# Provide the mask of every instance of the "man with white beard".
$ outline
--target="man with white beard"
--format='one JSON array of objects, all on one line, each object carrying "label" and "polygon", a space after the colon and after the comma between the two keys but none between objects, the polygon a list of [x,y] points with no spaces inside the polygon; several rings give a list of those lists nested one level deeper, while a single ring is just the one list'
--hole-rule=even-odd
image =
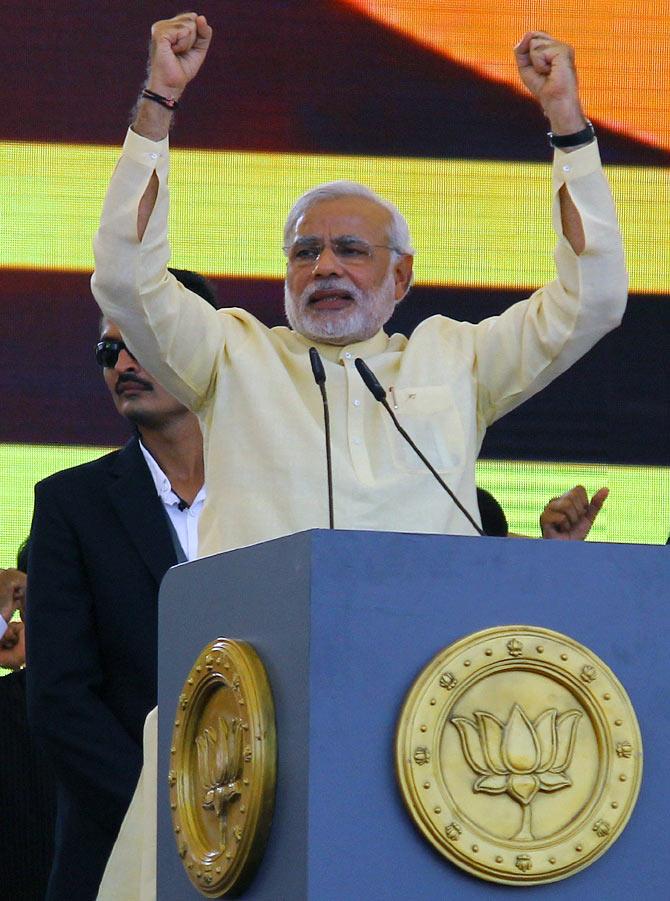
[{"label": "man with white beard", "polygon": [[[541,105],[550,123],[555,155],[553,174],[553,221],[558,234],[557,279],[502,314],[475,325],[434,316],[420,324],[409,339],[382,330],[411,285],[414,254],[405,220],[395,207],[362,186],[342,181],[318,187],[299,199],[289,215],[284,232],[286,314],[291,327],[267,328],[244,309],[210,310],[168,273],[168,131],[187,84],[197,75],[209,49],[213,31],[204,17],[191,11],[153,25],[149,75],[107,195],[95,248],[94,294],[106,317],[118,324],[128,347],[174,396],[198,415],[204,437],[207,498],[200,522],[199,552],[206,555],[327,524],[321,400],[311,371],[309,349],[316,346],[328,378],[337,528],[473,534],[474,528],[397,435],[362,382],[353,361],[362,357],[391,392],[395,413],[468,510],[476,516],[475,463],[487,426],[548,384],[621,321],[627,294],[627,276],[612,198],[602,172],[593,131],[580,106],[572,48],[539,31],[527,33],[514,50],[521,79]],[[155,898],[155,717],[147,725],[146,769],[103,883],[101,899]],[[143,797],[150,823],[143,820]]]},{"label": "man with white beard", "polygon": [[202,14],[186,13],[154,24],[148,80],[109,189],[95,246],[96,266],[92,289],[105,315],[118,324],[129,347],[172,394],[197,413],[205,438],[205,466],[208,494],[200,525],[200,553],[209,554],[324,525],[329,521],[325,489],[322,409],[310,367],[309,348],[315,345],[326,369],[331,419],[335,527],[473,535],[475,530],[393,429],[362,381],[353,361],[362,357],[390,391],[398,418],[468,510],[476,516],[475,463],[487,426],[548,384],[621,320],[627,294],[627,281],[620,236],[610,193],[601,169],[594,134],[580,106],[572,48],[541,32],[528,32],[515,49],[521,79],[539,101],[550,123],[555,153],[553,176],[557,279],[500,315],[472,325],[435,315],[420,324],[409,339],[382,329],[411,285],[414,253],[405,220],[395,207],[361,185],[341,181],[317,187],[299,199],[289,215],[284,232],[286,314],[291,327],[267,328],[244,309],[207,309],[167,273],[168,135],[173,112],[208,52],[213,31]]}]

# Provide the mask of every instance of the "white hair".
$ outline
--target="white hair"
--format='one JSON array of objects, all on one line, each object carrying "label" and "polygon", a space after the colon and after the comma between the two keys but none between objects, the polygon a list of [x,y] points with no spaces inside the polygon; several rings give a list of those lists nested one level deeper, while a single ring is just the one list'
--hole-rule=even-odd
[{"label": "white hair", "polygon": [[408,225],[404,217],[393,203],[384,199],[369,188],[359,183],[348,180],[338,180],[318,185],[305,193],[293,204],[285,223],[283,244],[285,248],[289,245],[298,220],[314,205],[322,201],[339,199],[345,197],[362,197],[375,203],[387,210],[391,217],[391,224],[389,239],[392,251],[399,256],[406,254],[414,254]]}]

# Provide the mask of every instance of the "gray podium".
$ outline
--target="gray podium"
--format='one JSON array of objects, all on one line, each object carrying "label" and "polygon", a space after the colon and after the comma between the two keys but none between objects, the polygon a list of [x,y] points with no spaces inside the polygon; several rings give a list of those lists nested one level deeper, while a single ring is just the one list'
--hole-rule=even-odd
[{"label": "gray podium", "polygon": [[[278,778],[275,812],[266,854],[244,897],[261,901],[369,901],[538,896],[556,898],[657,899],[670,896],[670,707],[669,603],[670,548],[315,530],[175,567],[166,576],[160,592],[159,641],[158,900],[185,901],[201,897],[187,879],[175,847],[168,801],[169,751],[174,713],[184,680],[204,644],[219,636],[242,639],[254,645],[267,667],[276,705]],[[394,733],[401,704],[416,676],[436,653],[468,633],[504,624],[526,624],[556,630],[591,648],[613,670],[633,701],[644,743],[644,774],[638,803],[620,839],[590,867],[560,882],[520,887],[501,886],[471,877],[435,852],[412,823],[397,789],[394,770]]]}]

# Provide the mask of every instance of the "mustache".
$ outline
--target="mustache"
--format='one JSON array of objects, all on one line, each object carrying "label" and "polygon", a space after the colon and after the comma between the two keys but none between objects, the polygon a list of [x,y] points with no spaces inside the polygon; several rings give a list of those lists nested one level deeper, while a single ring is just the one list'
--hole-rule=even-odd
[{"label": "mustache", "polygon": [[142,379],[130,372],[125,372],[120,374],[115,387],[115,393],[120,394],[124,385],[130,384],[134,384],[144,389],[144,390],[153,391],[153,386],[151,382]]},{"label": "mustache", "polygon": [[313,282],[304,288],[299,297],[299,302],[305,304],[309,302],[312,295],[317,291],[343,291],[351,295],[354,300],[360,302],[362,297],[362,292],[349,279],[333,277],[323,279],[317,282]]}]

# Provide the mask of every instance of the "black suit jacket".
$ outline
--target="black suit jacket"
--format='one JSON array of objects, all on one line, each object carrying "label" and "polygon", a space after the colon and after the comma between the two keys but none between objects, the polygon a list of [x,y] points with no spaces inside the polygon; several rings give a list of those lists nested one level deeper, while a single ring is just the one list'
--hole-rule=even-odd
[{"label": "black suit jacket", "polygon": [[25,669],[0,677],[0,896],[17,901],[43,901],[52,860],[55,810],[55,795],[53,775],[30,739],[26,715]]},{"label": "black suit jacket", "polygon": [[36,485],[28,580],[27,625],[27,697],[30,725],[55,769],[58,787],[55,857],[46,901],[91,901],[95,898],[104,867],[136,785],[142,762],[142,729],[147,712],[156,704],[157,662],[157,597],[160,580],[176,558],[165,515],[136,437],[122,449],[90,463],[57,473]]}]

